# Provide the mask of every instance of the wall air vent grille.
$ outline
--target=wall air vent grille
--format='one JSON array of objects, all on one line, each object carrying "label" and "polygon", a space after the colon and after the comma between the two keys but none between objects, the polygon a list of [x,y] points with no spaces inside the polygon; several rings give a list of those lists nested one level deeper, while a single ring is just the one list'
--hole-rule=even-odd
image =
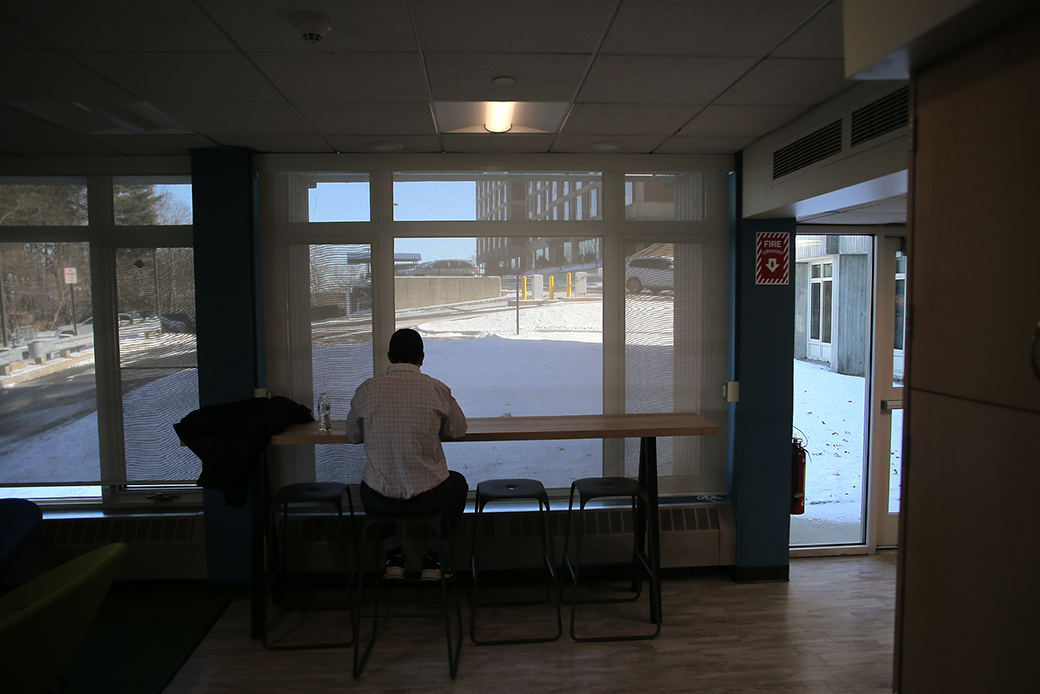
[{"label": "wall air vent grille", "polygon": [[773,180],[777,179],[841,152],[842,144],[842,120],[837,120],[824,127],[789,144],[773,153]]},{"label": "wall air vent grille", "polygon": [[909,121],[909,87],[907,86],[854,111],[851,118],[851,145],[855,146],[884,134],[898,129],[907,125]]}]

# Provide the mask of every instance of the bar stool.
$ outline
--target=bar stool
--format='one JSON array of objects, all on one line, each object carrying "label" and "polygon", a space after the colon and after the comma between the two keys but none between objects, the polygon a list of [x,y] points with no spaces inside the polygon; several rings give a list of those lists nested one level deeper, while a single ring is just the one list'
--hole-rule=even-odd
[{"label": "bar stool", "polygon": [[[274,586],[280,574],[284,577],[287,573],[285,565],[288,553],[288,519],[290,504],[329,504],[336,508],[345,575],[350,570],[351,564],[344,528],[343,497],[345,493],[350,516],[350,543],[356,556],[357,548],[353,520],[354,514],[351,494],[348,485],[332,482],[294,483],[281,488],[271,501],[269,507],[268,544],[270,558],[265,585],[265,602],[267,593],[281,592]],[[354,641],[304,644],[276,645],[268,642],[268,623],[265,610],[262,633],[262,643],[267,650],[293,650],[346,647],[352,645]],[[282,518],[281,552],[278,551],[278,516]],[[322,609],[313,606],[308,609]]]},{"label": "bar stool", "polygon": [[[570,627],[570,635],[575,642],[598,642],[653,639],[660,633],[661,623],[659,618],[655,619],[653,599],[650,600],[650,622],[656,624],[656,629],[653,633],[589,637],[578,637],[575,633],[575,618],[578,604],[599,604],[633,602],[639,598],[642,590],[642,576],[644,571],[649,578],[651,598],[660,592],[659,576],[656,570],[656,551],[647,535],[647,513],[649,509],[649,499],[645,488],[633,479],[622,477],[580,478],[572,483],[568,511],[568,532],[565,538],[564,559],[573,581]],[[592,500],[612,497],[630,499],[633,517],[633,558],[631,563],[633,570],[632,590],[634,595],[622,598],[578,599],[581,558],[581,546],[586,504]],[[574,513],[573,504],[576,491],[579,497],[580,506],[577,515],[576,550],[573,563],[567,550]]]},{"label": "bar stool", "polygon": [[[477,645],[504,645],[551,642],[559,639],[562,634],[562,620],[559,584],[554,558],[555,554],[552,537],[549,528],[549,498],[543,485],[539,480],[523,479],[482,480],[476,487],[475,521],[472,544],[471,568],[472,572],[471,615],[471,641]],[[526,499],[537,500],[539,505],[538,515],[541,527],[542,559],[547,570],[544,596],[538,599],[526,600],[480,602],[478,597],[479,583],[479,572],[478,553],[481,536],[481,525],[484,507],[490,502],[500,500],[521,500]],[[477,640],[476,615],[478,607],[500,607],[534,605],[548,602],[551,590],[555,595],[557,630],[554,636],[497,640]]]},{"label": "bar stool", "polygon": [[[455,679],[463,640],[463,623],[456,576],[447,577],[442,569],[439,581],[443,609],[439,611],[405,612],[380,611],[379,606],[380,585],[389,588],[396,584],[410,584],[431,583],[412,579],[382,579],[383,570],[381,544],[382,535],[375,531],[385,524],[395,524],[399,522],[410,522],[436,530],[439,540],[439,553],[442,560],[441,566],[453,566],[449,543],[440,534],[441,520],[441,510],[423,514],[402,514],[396,515],[366,514],[362,522],[360,556],[356,578],[350,582],[357,585],[355,609],[351,611],[354,649],[353,676],[356,680],[360,677],[377,637],[379,617],[414,618],[444,618],[450,679]],[[376,553],[377,559],[372,575],[373,585],[372,611],[364,611],[365,581],[363,567],[366,550],[373,534],[379,549]],[[372,618],[372,633],[362,654],[360,648],[361,639],[360,627],[362,618]],[[451,601],[449,597],[449,582],[452,589],[458,633],[456,642],[453,647]]]}]

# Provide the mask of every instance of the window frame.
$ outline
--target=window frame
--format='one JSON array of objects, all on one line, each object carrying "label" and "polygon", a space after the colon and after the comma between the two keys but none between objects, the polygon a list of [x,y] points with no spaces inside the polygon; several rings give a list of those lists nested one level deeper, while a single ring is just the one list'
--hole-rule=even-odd
[{"label": "window frame", "polygon": [[[114,210],[114,175],[85,175],[87,189],[87,224],[83,226],[0,226],[0,243],[51,242],[76,242],[89,244],[92,289],[91,312],[93,319],[100,475],[103,482],[100,497],[43,497],[33,500],[50,508],[76,507],[141,508],[155,509],[160,501],[164,510],[196,508],[202,504],[202,490],[193,484],[144,485],[126,485],[125,448],[123,437],[123,408],[118,337],[118,309],[115,258],[117,248],[193,247],[193,225],[116,225]],[[50,179],[58,181],[68,177],[57,175],[53,177],[6,177],[13,180],[21,179],[35,183]],[[174,177],[183,182],[184,174],[149,174],[153,178]],[[177,497],[171,500],[145,498],[156,493]]]}]

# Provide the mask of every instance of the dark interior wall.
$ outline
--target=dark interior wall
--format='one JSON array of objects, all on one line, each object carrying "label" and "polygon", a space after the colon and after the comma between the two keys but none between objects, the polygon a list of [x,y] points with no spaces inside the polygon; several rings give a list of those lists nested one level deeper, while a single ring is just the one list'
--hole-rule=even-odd
[{"label": "dark interior wall", "polygon": [[[787,580],[789,576],[789,538],[790,526],[792,402],[793,384],[795,287],[794,276],[794,237],[796,226],[794,219],[741,219],[738,181],[733,192],[734,204],[731,229],[735,268],[733,289],[734,303],[733,375],[740,384],[739,400],[731,409],[730,488],[737,530],[737,561],[733,578],[739,581]],[[785,284],[755,284],[755,239],[758,232],[784,233],[789,235],[790,281]]]},{"label": "dark interior wall", "polygon": [[[253,172],[251,151],[241,148],[215,148],[192,151],[192,177],[198,371],[200,407],[251,398],[263,372],[260,323],[256,177]],[[220,491],[205,489],[204,496],[207,540],[208,576],[211,581],[248,581],[250,577],[250,529],[252,497],[243,509],[227,506]]]}]

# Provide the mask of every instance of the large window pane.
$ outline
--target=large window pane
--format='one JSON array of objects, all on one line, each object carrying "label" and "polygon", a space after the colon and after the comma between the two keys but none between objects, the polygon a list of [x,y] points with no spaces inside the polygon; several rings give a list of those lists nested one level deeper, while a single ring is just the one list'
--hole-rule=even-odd
[{"label": "large window pane", "polygon": [[87,222],[87,196],[85,179],[75,178],[50,178],[32,179],[0,177],[0,226],[85,226]]},{"label": "large window pane", "polygon": [[201,461],[181,444],[170,425],[199,407],[196,347],[193,252],[191,248],[122,248],[116,254],[119,338],[118,345],[122,392],[126,477],[128,482],[194,482],[201,471]]},{"label": "large window pane", "polygon": [[[724,293],[708,291],[723,277],[708,257],[715,250],[705,243],[626,243],[625,248],[625,413],[671,412],[696,412],[715,422],[726,422],[724,409],[716,393],[716,385],[725,381],[726,339],[709,317],[725,311]],[[725,437],[660,437],[657,444],[658,466],[663,491],[687,490],[722,494],[726,492]],[[638,440],[625,440],[625,475],[634,476],[638,473]]]},{"label": "large window pane", "polygon": [[113,206],[116,225],[190,225],[193,219],[192,196],[190,177],[159,177],[137,176],[135,177],[117,177],[113,179]]},{"label": "large window pane", "polygon": [[[358,386],[373,373],[371,262],[371,250],[368,244],[323,244],[292,247],[290,271],[294,287],[294,329],[310,347],[310,383],[315,401],[322,391],[330,397],[332,418],[342,420],[346,418],[351,397]],[[313,448],[316,480],[355,483],[360,479],[365,462],[364,448],[360,446],[322,445]]]},{"label": "large window pane", "polygon": [[[417,329],[423,336],[426,355],[422,371],[448,384],[467,416],[476,417],[602,413],[602,287],[600,275],[599,239],[494,237],[474,239],[396,239],[395,255],[419,255],[425,263],[467,258],[483,270],[478,275],[458,267],[454,274],[400,274],[395,279],[396,325]],[[472,487],[481,480],[505,477],[535,477],[550,487],[568,487],[574,478],[602,474],[602,441],[595,440],[446,444],[449,466],[465,474]],[[566,295],[570,276],[570,298]]]},{"label": "large window pane", "polygon": [[629,220],[650,221],[700,221],[705,219],[706,197],[706,175],[698,173],[667,174],[655,173],[627,174],[625,178],[625,218]]},{"label": "large window pane", "polygon": [[[0,352],[0,447],[0,485],[64,484],[99,481],[100,473],[95,376],[89,249],[87,243],[0,243],[0,321],[4,342]],[[11,492],[15,495],[35,497],[75,494],[99,494],[99,489],[57,489],[39,488]]]},{"label": "large window pane", "polygon": [[367,222],[371,220],[369,175],[353,173],[324,173],[286,172],[279,175],[285,186],[286,204],[286,222]]},{"label": "large window pane", "polygon": [[600,219],[602,214],[599,203],[603,177],[597,172],[564,172],[542,173],[525,172],[463,173],[399,173],[394,174],[394,221],[466,221],[470,220],[493,221],[575,221]]}]

